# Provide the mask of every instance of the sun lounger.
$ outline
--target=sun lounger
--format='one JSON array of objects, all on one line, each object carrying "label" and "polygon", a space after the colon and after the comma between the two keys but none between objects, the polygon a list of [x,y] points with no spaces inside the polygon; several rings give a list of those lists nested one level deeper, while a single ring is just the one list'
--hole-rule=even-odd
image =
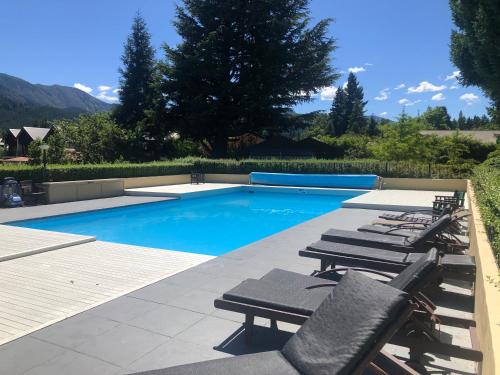
[{"label": "sun lounger", "polygon": [[[300,274],[283,270],[274,269],[258,280],[250,279],[244,281],[234,288],[224,294],[222,298],[214,302],[216,307],[246,314],[245,332],[247,340],[251,339],[254,316],[270,318],[274,327],[277,320],[296,324],[300,324],[313,314],[324,299],[329,295],[331,288],[335,288],[337,283],[329,280]],[[419,303],[419,316],[411,318],[412,328],[416,325],[429,337],[441,345],[435,344],[433,350],[440,354],[452,353],[460,357],[475,359],[479,357],[476,351],[440,343],[435,327],[435,322],[440,320],[434,312],[435,307],[421,292],[425,286],[434,281],[440,274],[440,267],[438,263],[438,253],[436,249],[432,249],[426,254],[422,254],[419,260],[388,282],[389,285],[405,292],[410,296],[414,297],[414,301]],[[443,318],[458,324],[470,326],[473,322],[447,317]],[[398,336],[407,337],[405,330],[399,332]],[[411,344],[415,347],[419,345],[413,341]],[[331,271],[327,271],[322,277],[326,276]],[[362,271],[373,273],[370,269]]]},{"label": "sun lounger", "polygon": [[[318,241],[299,251],[299,255],[320,260],[320,271],[324,271],[329,267],[341,266],[356,267],[364,267],[385,272],[392,272],[399,273],[420,258],[421,253],[403,252],[391,250],[338,243],[327,241]],[[445,254],[441,260],[444,276],[455,277],[458,275],[463,278],[474,279],[476,266],[475,265],[475,257],[467,255]]]},{"label": "sun lounger", "polygon": [[[408,318],[413,309],[406,294],[394,288],[382,284],[356,272],[348,272],[336,288],[327,296],[309,319],[285,345],[280,351],[273,351],[196,363],[140,373],[144,375],[204,375],[208,374],[227,375],[232,374],[295,375],[302,374],[307,375],[348,374],[357,375],[365,373],[385,374],[380,369],[384,362],[394,357],[380,355],[381,349]],[[397,367],[390,370],[392,374],[418,374],[407,366],[393,360],[391,365]],[[358,326],[361,329],[351,329]]]},{"label": "sun lounger", "polygon": [[454,217],[458,220],[462,220],[466,217],[470,215],[469,211],[463,208],[445,210],[444,212],[439,212],[439,214],[434,210],[430,210],[426,209],[406,212],[401,214],[385,213],[378,217],[383,220],[377,221],[383,224],[380,225],[393,225],[394,223],[389,224],[384,221],[394,221],[397,223],[403,222],[404,223],[412,223],[428,225],[435,221],[435,218],[438,218],[447,213]]},{"label": "sun lounger", "polygon": [[424,230],[417,233],[411,237],[403,237],[380,234],[333,229],[329,230],[322,235],[321,239],[326,241],[385,249],[390,250],[394,250],[404,252],[425,252],[434,247],[439,247],[440,250],[447,252],[446,243],[439,241],[439,236],[451,222],[451,217],[447,214],[442,217]]}]

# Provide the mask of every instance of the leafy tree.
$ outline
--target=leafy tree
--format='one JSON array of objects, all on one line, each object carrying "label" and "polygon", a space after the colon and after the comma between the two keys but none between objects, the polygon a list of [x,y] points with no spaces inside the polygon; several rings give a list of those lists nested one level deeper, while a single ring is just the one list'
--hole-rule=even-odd
[{"label": "leafy tree", "polygon": [[310,22],[309,0],[230,1],[183,0],[183,7],[178,7],[175,26],[183,41],[175,48],[165,46],[166,60],[162,67],[165,80],[164,94],[169,98],[170,113],[182,135],[204,143],[213,156],[227,156],[228,136],[240,135],[244,132],[286,127],[289,119],[286,115],[293,105],[310,100],[312,94],[318,92],[319,88],[331,85],[337,76],[330,65],[330,54],[335,49],[334,40],[326,35],[330,20],[323,20],[311,27]]},{"label": "leafy tree", "polygon": [[[500,109],[500,48],[498,48],[500,37],[500,2],[496,0],[450,0],[450,5],[454,22],[458,29],[453,31],[451,35],[451,59],[461,72],[460,82],[467,86],[472,85],[479,86],[493,102],[493,114],[497,114]],[[496,116],[495,122],[500,124],[500,119]]]},{"label": "leafy tree", "polygon": [[137,126],[146,116],[145,111],[152,108],[155,92],[153,85],[155,65],[154,50],[151,44],[151,38],[144,20],[139,14],[133,19],[132,31],[125,44],[122,60],[123,67],[119,71],[121,75],[119,96],[120,100],[120,104],[116,109],[114,115],[119,125],[125,129],[134,131]]},{"label": "leafy tree", "polygon": [[451,119],[449,115],[445,106],[438,106],[433,108],[429,107],[427,109],[420,117],[426,126],[430,129],[443,130],[447,130],[452,128],[452,124]]},{"label": "leafy tree", "polygon": [[364,108],[367,103],[364,98],[363,88],[359,84],[355,75],[351,72],[348,77],[347,85],[345,91],[346,91],[347,99],[346,113],[348,121],[347,131],[357,134],[365,132],[367,123],[364,114]]},{"label": "leafy tree", "polygon": [[66,162],[65,155],[65,142],[63,138],[60,133],[55,129],[52,134],[45,140],[38,138],[32,141],[28,146],[27,155],[31,160],[30,162],[37,165],[43,163],[43,158],[42,151],[39,147],[43,144],[48,144],[49,148],[47,151],[47,162],[50,164],[60,164]]},{"label": "leafy tree", "polygon": [[347,100],[348,102],[347,94],[345,90],[339,87],[337,90],[331,109],[330,114],[330,119],[331,123],[332,133],[338,137],[346,133],[348,128],[349,116],[347,112]]},{"label": "leafy tree", "polygon": [[46,142],[49,146],[49,150],[47,151],[47,155],[48,163],[55,164],[60,164],[66,162],[65,151],[65,141],[63,136],[58,129],[53,129],[52,134],[47,138]]},{"label": "leafy tree", "polygon": [[430,161],[435,157],[433,153],[433,148],[428,146],[427,140],[433,139],[421,136],[420,132],[423,128],[421,122],[416,119],[410,117],[403,112],[396,123],[380,126],[381,135],[374,143],[370,145],[370,149],[376,158],[382,160],[409,160]]},{"label": "leafy tree", "polygon": [[119,127],[113,120],[109,113],[98,113],[91,115],[82,115],[74,120],[65,120],[55,121],[53,125],[61,135],[65,142],[69,147],[74,148],[80,156],[80,161],[84,163],[91,163],[112,162],[122,158],[122,154],[123,144],[129,142],[128,133]]}]

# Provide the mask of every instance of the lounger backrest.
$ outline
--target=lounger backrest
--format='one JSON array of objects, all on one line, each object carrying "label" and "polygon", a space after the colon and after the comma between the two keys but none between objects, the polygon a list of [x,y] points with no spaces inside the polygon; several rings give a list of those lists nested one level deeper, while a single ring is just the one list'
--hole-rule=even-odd
[{"label": "lounger backrest", "polygon": [[433,271],[437,269],[439,253],[434,247],[425,254],[424,254],[415,262],[406,268],[398,275],[388,283],[391,286],[412,295],[420,291],[421,286],[427,283],[429,275],[431,275]]},{"label": "lounger backrest", "polygon": [[449,214],[445,214],[435,221],[430,226],[413,237],[408,238],[408,242],[413,246],[417,246],[425,242],[432,240],[437,234],[441,232],[449,225],[451,221],[451,217]]},{"label": "lounger backrest", "polygon": [[374,358],[383,342],[385,331],[398,322],[398,318],[408,305],[408,295],[390,286],[386,285],[357,272],[350,270],[322,303],[314,313],[298,331],[286,344],[282,350],[283,354],[292,365],[303,375],[347,375],[358,374],[365,365]]}]

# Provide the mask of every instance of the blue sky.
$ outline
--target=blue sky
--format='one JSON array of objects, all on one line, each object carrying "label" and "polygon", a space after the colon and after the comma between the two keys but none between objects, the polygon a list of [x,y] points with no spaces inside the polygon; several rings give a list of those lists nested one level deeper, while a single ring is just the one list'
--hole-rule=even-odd
[{"label": "blue sky", "polygon": [[[313,20],[330,17],[335,19],[329,31],[337,40],[338,48],[333,54],[333,66],[343,74],[333,87],[323,88],[312,102],[298,106],[296,111],[329,110],[336,87],[344,85],[349,69],[356,72],[368,100],[367,113],[394,119],[405,107],[409,115],[423,112],[428,106],[445,105],[453,117],[461,110],[467,115],[484,114],[488,101],[476,87],[461,87],[453,77],[457,69],[449,60],[449,36],[453,26],[447,0],[398,1],[394,0],[311,0],[311,8]],[[56,0],[2,0],[0,6],[0,72],[14,75],[34,83],[59,84],[78,87],[97,97],[110,101],[115,100],[119,77],[118,70],[124,42],[130,31],[131,20],[139,9],[149,25],[153,44],[157,49],[158,57],[162,57],[161,45],[165,42],[171,45],[178,43],[179,39],[172,25],[176,2],[171,0],[82,0],[78,1]]]}]

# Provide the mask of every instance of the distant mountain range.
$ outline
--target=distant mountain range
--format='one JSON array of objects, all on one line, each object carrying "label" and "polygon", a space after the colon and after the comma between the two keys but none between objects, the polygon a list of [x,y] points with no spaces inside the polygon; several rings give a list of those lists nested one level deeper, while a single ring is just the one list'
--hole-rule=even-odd
[{"label": "distant mountain range", "polygon": [[103,102],[84,92],[75,88],[58,85],[50,85],[32,84],[19,78],[5,74],[0,73],[0,128],[19,128],[23,126],[28,126],[39,125],[48,120],[67,118],[72,118],[83,113],[92,113],[112,110],[113,105]]}]

